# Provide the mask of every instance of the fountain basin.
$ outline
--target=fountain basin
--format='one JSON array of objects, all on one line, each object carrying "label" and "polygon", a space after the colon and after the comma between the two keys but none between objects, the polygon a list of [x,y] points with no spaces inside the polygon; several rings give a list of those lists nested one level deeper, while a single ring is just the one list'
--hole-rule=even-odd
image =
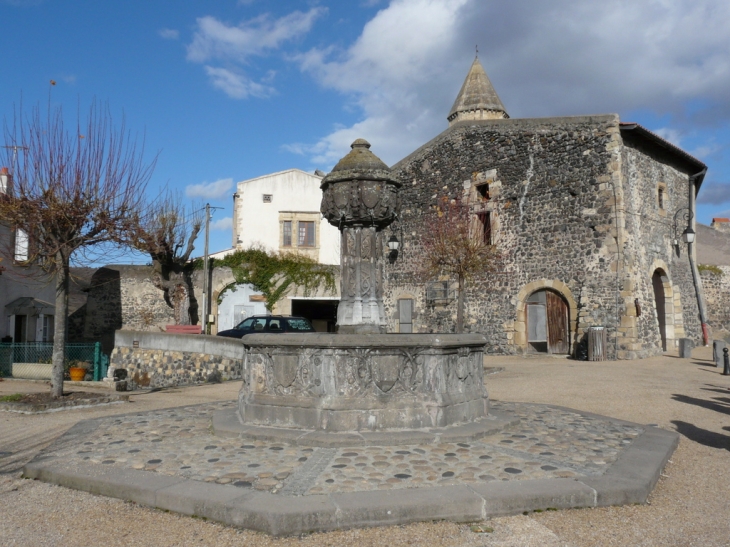
[{"label": "fountain basin", "polygon": [[238,413],[242,424],[333,432],[350,431],[384,431],[402,429],[440,428],[467,423],[486,417],[488,413],[488,396],[483,379],[483,350],[487,340],[480,334],[365,334],[357,335],[318,333],[314,334],[253,334],[243,337],[246,353],[243,369],[243,384],[239,394]]}]

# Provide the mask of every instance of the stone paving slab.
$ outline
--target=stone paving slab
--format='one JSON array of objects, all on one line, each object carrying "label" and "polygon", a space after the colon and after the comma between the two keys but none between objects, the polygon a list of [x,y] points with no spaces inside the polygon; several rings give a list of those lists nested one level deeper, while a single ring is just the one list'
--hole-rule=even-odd
[{"label": "stone paving slab", "polygon": [[127,414],[80,422],[24,468],[25,476],[66,486],[277,535],[297,534],[311,531],[442,519],[468,521],[541,509],[598,506],[645,502],[679,440],[677,433],[560,407],[492,401],[491,409],[515,425],[474,441],[392,445],[328,446],[305,446],[269,440],[215,436],[212,431],[212,415],[233,411],[234,401]]}]

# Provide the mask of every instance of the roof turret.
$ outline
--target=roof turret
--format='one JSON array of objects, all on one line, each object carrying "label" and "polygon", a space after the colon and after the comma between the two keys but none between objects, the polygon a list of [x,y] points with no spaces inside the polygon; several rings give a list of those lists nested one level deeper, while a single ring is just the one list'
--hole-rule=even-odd
[{"label": "roof turret", "polygon": [[450,125],[462,120],[495,119],[510,118],[479,60],[476,56],[458,95],[447,118]]}]

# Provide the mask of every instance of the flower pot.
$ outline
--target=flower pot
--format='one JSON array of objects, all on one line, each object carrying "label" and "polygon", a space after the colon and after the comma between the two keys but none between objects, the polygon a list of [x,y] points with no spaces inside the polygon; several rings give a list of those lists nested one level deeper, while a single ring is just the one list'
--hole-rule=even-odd
[{"label": "flower pot", "polygon": [[69,367],[69,375],[72,381],[83,381],[87,371],[85,368],[75,367]]}]

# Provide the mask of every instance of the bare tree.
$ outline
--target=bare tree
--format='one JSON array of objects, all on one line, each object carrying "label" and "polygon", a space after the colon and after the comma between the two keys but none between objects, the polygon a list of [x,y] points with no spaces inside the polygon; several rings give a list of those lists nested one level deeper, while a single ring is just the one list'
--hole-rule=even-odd
[{"label": "bare tree", "polygon": [[[429,219],[423,223],[425,231],[422,241],[424,258],[422,275],[430,279],[443,275],[456,278],[458,291],[456,332],[463,333],[466,284],[478,275],[496,271],[499,257],[496,245],[492,245],[491,236],[492,228],[489,216],[481,216],[473,213],[468,202],[443,198]],[[484,221],[490,224],[485,226]]]},{"label": "bare tree", "polygon": [[12,125],[5,124],[4,131],[7,148],[3,148],[4,162],[12,166],[13,187],[0,201],[0,216],[5,222],[28,235],[29,241],[27,261],[39,263],[44,271],[56,278],[55,313],[51,393],[54,398],[63,396],[64,363],[67,328],[70,264],[73,257],[96,245],[122,242],[124,232],[129,230],[142,204],[146,187],[157,159],[148,163],[143,160],[144,146],[131,139],[123,123],[115,129],[107,106],[92,105],[83,124],[80,113],[70,127],[65,124],[62,108],[50,106],[50,100],[46,111],[37,106],[26,117],[21,106]]},{"label": "bare tree", "polygon": [[131,232],[129,244],[138,250],[151,256],[153,268],[153,284],[163,292],[166,303],[174,309],[175,324],[190,325],[193,317],[197,317],[192,287],[192,278],[193,264],[189,261],[194,248],[194,243],[201,229],[203,220],[202,210],[194,206],[187,206],[178,193],[167,191],[157,202],[153,203],[137,224],[136,228]]}]

